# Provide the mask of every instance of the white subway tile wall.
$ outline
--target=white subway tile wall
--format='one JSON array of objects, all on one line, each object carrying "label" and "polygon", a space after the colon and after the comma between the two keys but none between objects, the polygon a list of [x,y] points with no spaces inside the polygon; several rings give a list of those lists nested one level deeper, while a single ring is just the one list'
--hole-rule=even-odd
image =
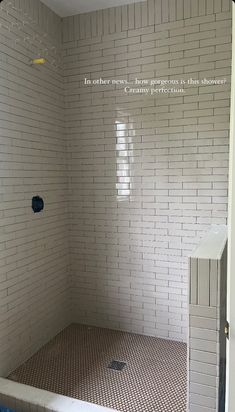
[{"label": "white subway tile wall", "polygon": [[[179,340],[186,340],[187,318],[187,256],[211,223],[226,224],[227,208],[228,147],[231,47],[231,1],[198,1],[180,0],[168,2],[157,0],[66,18],[63,22],[63,51],[61,55],[62,20],[37,0],[6,0],[0,4],[0,107],[0,228],[0,375],[5,375],[21,363],[71,321],[87,323]],[[185,94],[152,96],[125,95],[121,86],[83,86],[84,78],[146,79],[167,77],[171,78],[227,78],[225,86],[187,87]],[[41,195],[45,202],[44,212],[35,216],[31,209],[32,195]],[[45,56],[48,62],[41,67],[30,66],[31,58]]]},{"label": "white subway tile wall", "polygon": [[[68,250],[68,215],[67,192],[68,181],[66,155],[66,140],[64,132],[63,113],[64,98],[61,62],[61,20],[47,8],[37,0],[5,0],[0,6],[0,132],[0,304],[0,377],[5,375],[30,356],[40,347],[69,323],[68,311],[70,303],[68,292],[69,255]],[[41,195],[45,202],[45,210],[37,215],[30,209],[33,195]],[[44,67],[31,66],[31,59],[42,56],[48,60]]]},{"label": "white subway tile wall", "polygon": [[[70,243],[71,249],[73,321],[119,329],[177,340],[187,340],[187,304],[188,271],[187,257],[211,224],[226,224],[227,210],[228,151],[231,49],[231,1],[193,0],[150,0],[146,2],[67,18],[63,22],[63,52],[66,118],[69,162]],[[226,79],[225,86],[187,85],[183,94],[160,95],[156,97],[125,94],[122,86],[84,85],[84,78],[94,80],[100,78],[126,80],[161,78],[176,79]]]}]

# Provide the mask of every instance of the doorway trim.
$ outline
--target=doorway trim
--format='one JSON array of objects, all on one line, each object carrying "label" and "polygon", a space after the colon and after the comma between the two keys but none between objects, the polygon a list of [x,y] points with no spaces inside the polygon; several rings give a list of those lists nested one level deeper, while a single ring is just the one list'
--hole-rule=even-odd
[{"label": "doorway trim", "polygon": [[230,412],[235,411],[235,390],[234,392],[235,384],[235,252],[234,254],[235,246],[235,4],[233,0],[232,5],[232,69],[231,92],[230,131],[230,156],[229,179],[229,207],[228,230],[228,275],[227,298],[227,307],[228,319],[230,326],[230,338],[227,345],[227,374],[226,397],[226,412]]}]

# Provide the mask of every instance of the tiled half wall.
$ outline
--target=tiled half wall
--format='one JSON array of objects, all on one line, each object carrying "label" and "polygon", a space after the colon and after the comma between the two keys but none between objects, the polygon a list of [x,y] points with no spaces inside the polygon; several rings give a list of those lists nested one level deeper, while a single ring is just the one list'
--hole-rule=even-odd
[{"label": "tiled half wall", "polygon": [[[149,1],[67,18],[63,22],[63,51],[66,119],[69,163],[70,242],[72,261],[72,289],[73,321],[186,341],[187,331],[188,255],[212,224],[226,224],[227,210],[228,152],[231,50],[231,1],[227,0],[147,0]],[[84,85],[84,78],[92,80],[101,78],[134,81],[138,79],[202,79],[206,78],[227,79],[224,86],[186,86],[184,94],[150,96],[125,93],[123,86]]]},{"label": "tiled half wall", "polygon": [[225,403],[226,346],[225,326],[226,320],[227,266],[227,227],[213,228],[190,258],[190,285],[189,308],[189,340],[188,344],[189,364],[189,380],[188,407],[189,412],[223,412]]}]

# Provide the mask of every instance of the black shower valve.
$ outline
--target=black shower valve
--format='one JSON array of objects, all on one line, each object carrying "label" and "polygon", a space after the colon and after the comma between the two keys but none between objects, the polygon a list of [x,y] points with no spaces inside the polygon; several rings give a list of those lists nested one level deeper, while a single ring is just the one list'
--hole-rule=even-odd
[{"label": "black shower valve", "polygon": [[34,213],[38,213],[42,211],[44,208],[44,203],[43,199],[39,196],[37,195],[32,198],[32,208]]}]

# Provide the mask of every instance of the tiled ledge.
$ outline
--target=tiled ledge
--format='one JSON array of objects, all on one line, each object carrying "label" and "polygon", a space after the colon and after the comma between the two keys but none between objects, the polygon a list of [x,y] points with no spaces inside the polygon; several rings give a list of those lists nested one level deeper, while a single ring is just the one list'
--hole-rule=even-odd
[{"label": "tiled ledge", "polygon": [[60,395],[55,394],[50,392],[14,382],[0,377],[0,404],[16,410],[18,412],[115,412],[115,410],[96,405]]}]

